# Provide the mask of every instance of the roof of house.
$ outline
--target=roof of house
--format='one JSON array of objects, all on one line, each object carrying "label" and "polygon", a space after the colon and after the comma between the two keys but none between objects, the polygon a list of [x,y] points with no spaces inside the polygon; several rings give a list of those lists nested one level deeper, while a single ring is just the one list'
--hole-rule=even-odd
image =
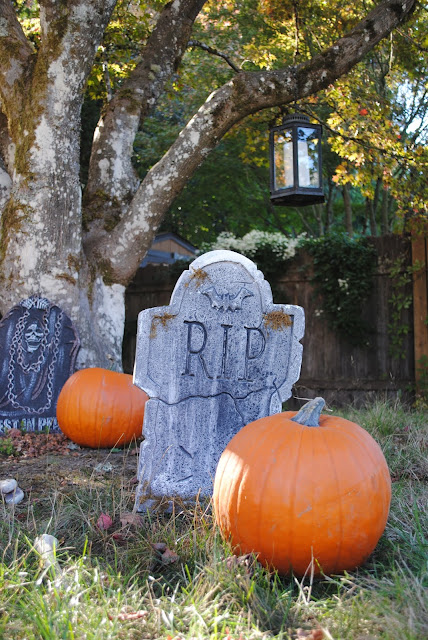
[{"label": "roof of house", "polygon": [[[140,268],[142,268],[149,264],[171,264],[180,259],[186,259],[196,254],[197,248],[180,236],[172,232],[163,232],[156,235],[154,239],[151,247],[143,260],[140,264]],[[168,251],[156,249],[156,244],[165,243],[165,241],[170,241],[176,250],[172,251]]]}]

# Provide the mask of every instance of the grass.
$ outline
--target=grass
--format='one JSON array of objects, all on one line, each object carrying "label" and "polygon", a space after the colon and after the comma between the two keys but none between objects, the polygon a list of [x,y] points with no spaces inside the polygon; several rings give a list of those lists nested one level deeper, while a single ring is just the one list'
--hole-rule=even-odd
[{"label": "grass", "polygon": [[[364,411],[350,410],[339,413],[365,427],[381,445],[390,468],[393,481],[393,496],[389,520],[384,535],[367,563],[354,572],[340,576],[329,576],[312,582],[309,577],[302,581],[268,572],[251,557],[235,558],[216,529],[210,507],[197,504],[195,509],[179,508],[171,515],[146,515],[138,526],[120,522],[120,517],[132,510],[134,491],[118,477],[96,484],[76,485],[73,494],[64,494],[60,487],[53,487],[38,503],[12,509],[0,506],[0,638],[22,640],[122,639],[193,638],[239,640],[253,640],[262,638],[326,640],[422,640],[428,636],[428,499],[427,412],[409,410],[397,404],[376,403]],[[43,533],[53,534],[60,542],[56,555],[62,572],[45,571],[33,546],[35,537]],[[152,547],[153,543],[163,543],[179,557],[171,563]],[[95,525],[101,512],[110,514],[114,522],[110,530],[101,530]]]}]

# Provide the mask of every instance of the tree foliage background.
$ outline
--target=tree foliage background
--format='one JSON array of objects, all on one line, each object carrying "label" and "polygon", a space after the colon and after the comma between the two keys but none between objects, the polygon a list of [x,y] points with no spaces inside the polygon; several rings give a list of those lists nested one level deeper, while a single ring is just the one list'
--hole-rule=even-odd
[{"label": "tree foliage background", "polygon": [[[403,28],[396,30],[348,74],[327,89],[304,101],[299,100],[285,109],[274,109],[255,114],[234,128],[205,162],[168,212],[162,228],[178,232],[197,245],[214,239],[220,232],[229,231],[240,237],[251,229],[274,230],[296,235],[302,231],[317,235],[333,230],[373,234],[402,231],[408,218],[427,216],[428,124],[428,44],[426,7],[419,6],[414,16]],[[213,77],[219,86],[235,73],[230,64],[245,70],[275,69],[310,58],[330,43],[332,34],[345,33],[373,3],[340,1],[324,2],[314,1],[246,0],[239,2],[211,2],[205,7],[194,38],[199,43],[188,51],[166,97],[138,134],[135,145],[135,162],[141,176],[159,158],[196,107],[212,89]],[[295,109],[324,124],[323,158],[326,205],[298,210],[272,206],[269,201],[268,178],[268,128],[279,123],[285,113]],[[346,224],[343,190],[350,190],[352,221]]]}]

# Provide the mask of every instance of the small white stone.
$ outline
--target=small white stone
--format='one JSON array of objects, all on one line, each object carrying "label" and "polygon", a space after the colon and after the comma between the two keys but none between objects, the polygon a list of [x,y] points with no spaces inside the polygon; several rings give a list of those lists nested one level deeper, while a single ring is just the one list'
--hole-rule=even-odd
[{"label": "small white stone", "polygon": [[0,480],[0,493],[3,494],[7,494],[12,492],[16,489],[18,485],[16,480],[12,478],[6,478],[8,479]]},{"label": "small white stone", "polygon": [[16,505],[20,503],[24,498],[24,493],[19,487],[15,487],[17,488],[11,492],[4,495],[4,499],[6,504],[14,504]]},{"label": "small white stone", "polygon": [[59,565],[56,559],[56,550],[59,545],[58,539],[53,536],[49,534],[43,534],[37,537],[34,542],[34,546],[35,550],[39,553],[42,561],[44,565],[48,568],[53,567],[57,570],[60,571]]}]

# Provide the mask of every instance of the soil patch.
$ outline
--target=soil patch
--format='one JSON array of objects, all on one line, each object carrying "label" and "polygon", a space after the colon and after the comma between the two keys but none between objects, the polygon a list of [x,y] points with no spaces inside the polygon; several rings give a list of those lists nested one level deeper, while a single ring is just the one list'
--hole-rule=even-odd
[{"label": "soil patch", "polygon": [[54,487],[66,493],[71,492],[76,485],[97,485],[104,477],[113,475],[121,478],[123,483],[132,485],[136,482],[138,446],[133,445],[122,449],[98,449],[82,448],[75,444],[60,433],[22,433],[18,430],[10,430],[6,437],[0,439],[0,479],[15,478],[25,495],[25,503],[29,498],[35,500],[45,496]]}]

